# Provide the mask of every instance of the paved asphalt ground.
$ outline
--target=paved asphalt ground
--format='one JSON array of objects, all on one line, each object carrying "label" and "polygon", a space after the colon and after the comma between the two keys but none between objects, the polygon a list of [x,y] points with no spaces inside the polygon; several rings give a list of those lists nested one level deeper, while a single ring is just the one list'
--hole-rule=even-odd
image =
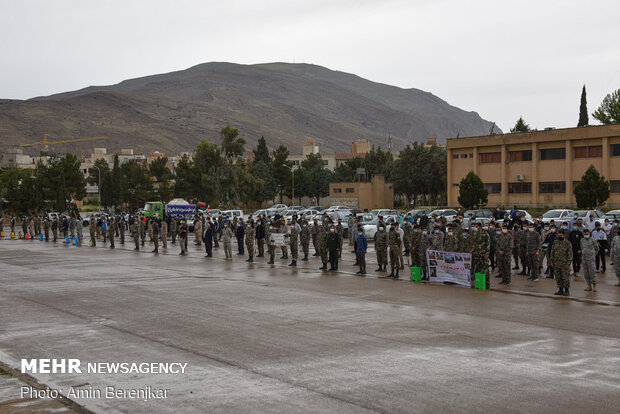
[{"label": "paved asphalt ground", "polygon": [[[221,249],[209,260],[198,247],[190,246],[190,256],[180,258],[177,245],[156,256],[146,252],[132,252],[130,244],[115,249],[80,247],[34,241],[4,241],[0,241],[0,362],[19,370],[21,358],[79,358],[83,364],[90,362],[187,362],[186,374],[32,374],[40,385],[65,391],[72,386],[88,389],[151,387],[169,389],[168,399],[143,401],[139,399],[72,398],[89,411],[100,413],[361,413],[370,412],[393,413],[617,413],[620,401],[620,288],[614,287],[613,267],[601,280],[599,294],[583,293],[583,281],[573,283],[576,299],[554,298],[552,280],[528,284],[518,275],[512,287],[488,291],[378,279],[371,264],[368,278],[353,275],[352,255],[347,253],[340,273],[320,272],[316,257],[294,269],[283,259],[270,267],[263,258],[250,265],[237,255],[232,262],[224,261]],[[20,403],[20,380],[0,374],[0,412],[34,412],[39,408]]]}]

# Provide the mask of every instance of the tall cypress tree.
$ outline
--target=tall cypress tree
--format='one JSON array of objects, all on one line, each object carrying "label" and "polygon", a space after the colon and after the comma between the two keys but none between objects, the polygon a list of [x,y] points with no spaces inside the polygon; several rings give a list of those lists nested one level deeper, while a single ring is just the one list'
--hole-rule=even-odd
[{"label": "tall cypress tree", "polygon": [[587,108],[586,93],[586,89],[585,85],[584,85],[582,90],[580,108],[579,121],[577,127],[587,126],[589,124],[589,120]]}]

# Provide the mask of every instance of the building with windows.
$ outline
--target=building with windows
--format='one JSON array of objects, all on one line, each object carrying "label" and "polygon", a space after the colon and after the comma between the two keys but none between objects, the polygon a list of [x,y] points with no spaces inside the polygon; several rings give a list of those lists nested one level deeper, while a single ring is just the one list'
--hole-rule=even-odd
[{"label": "building with windows", "polygon": [[371,182],[346,182],[330,183],[329,195],[330,197],[330,205],[344,205],[361,209],[362,210],[370,210],[380,208],[387,208],[392,209],[394,205],[394,192],[392,183],[386,183],[383,175],[377,175],[372,178]]},{"label": "building with windows", "polygon": [[471,171],[480,176],[489,194],[488,199],[489,205],[546,207],[557,206],[575,207],[574,187],[580,180],[584,172],[592,165],[610,182],[610,197],[606,205],[613,207],[620,207],[620,125],[605,125],[560,129],[550,129],[525,133],[513,133],[498,135],[448,139],[447,144],[447,198],[449,206],[458,206],[459,182]]}]

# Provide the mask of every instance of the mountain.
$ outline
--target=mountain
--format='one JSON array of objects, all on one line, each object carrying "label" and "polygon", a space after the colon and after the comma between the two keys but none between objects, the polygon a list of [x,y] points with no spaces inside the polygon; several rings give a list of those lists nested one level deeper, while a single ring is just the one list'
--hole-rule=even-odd
[{"label": "mountain", "polygon": [[198,65],[185,70],[127,80],[111,86],[93,86],[78,90],[24,101],[0,99],[0,136],[4,144],[26,143],[40,140],[44,132],[53,140],[107,135],[109,140],[54,146],[57,152],[88,150],[95,146],[102,146],[112,150],[131,148],[142,153],[157,150],[170,154],[191,150],[203,139],[219,143],[218,131],[227,125],[237,128],[248,143],[246,149],[253,147],[260,136],[264,135],[270,148],[284,143],[293,153],[299,153],[306,138],[313,138],[323,151],[349,152],[351,141],[362,138],[368,139],[376,146],[387,147],[388,134],[392,137],[392,149],[399,150],[409,143],[435,137],[441,142],[458,134],[463,137],[487,134],[492,124],[473,112],[467,112],[453,106],[430,93],[415,89],[404,89],[370,81],[351,74],[335,71],[317,65],[277,63],[247,65],[213,62]]}]

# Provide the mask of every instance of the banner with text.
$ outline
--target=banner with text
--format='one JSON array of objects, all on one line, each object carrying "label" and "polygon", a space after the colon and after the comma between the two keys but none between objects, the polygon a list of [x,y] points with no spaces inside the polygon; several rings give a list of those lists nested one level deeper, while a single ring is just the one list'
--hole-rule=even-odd
[{"label": "banner with text", "polygon": [[449,282],[464,286],[471,287],[471,279],[470,275],[472,263],[471,253],[450,252],[435,250],[427,250],[427,258],[429,281],[437,283]]}]

